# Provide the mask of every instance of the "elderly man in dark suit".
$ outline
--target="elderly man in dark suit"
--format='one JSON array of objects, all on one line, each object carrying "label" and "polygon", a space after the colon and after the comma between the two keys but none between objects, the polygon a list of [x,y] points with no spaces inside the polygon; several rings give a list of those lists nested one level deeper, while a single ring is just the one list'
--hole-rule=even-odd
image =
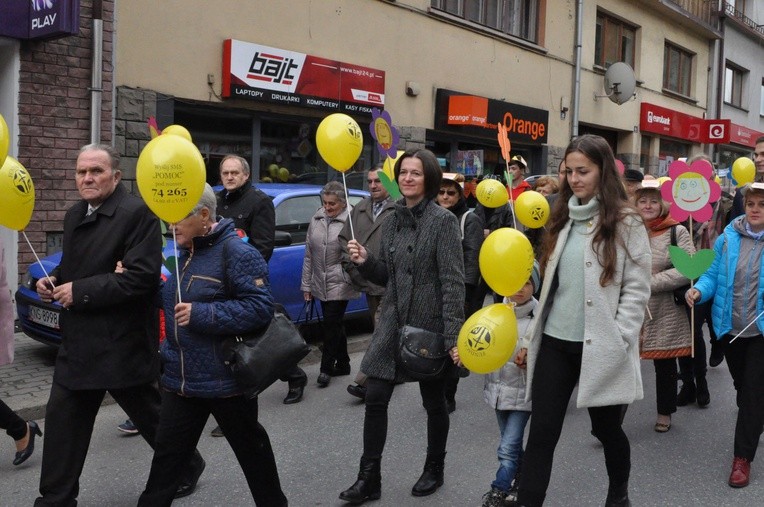
[{"label": "elderly man in dark suit", "polygon": [[[39,279],[36,288],[43,301],[58,301],[64,308],[61,315],[62,339],[56,362],[50,396],[46,409],[46,425],[50,430],[45,432],[39,497],[34,505],[75,506],[79,490],[79,479],[86,457],[96,416],[107,391],[135,423],[143,437],[153,448],[159,420],[160,395],[156,386],[159,370],[157,310],[152,302],[160,277],[162,240],[159,222],[140,199],[130,194],[120,183],[119,156],[110,146],[88,145],[81,149],[76,165],[76,186],[82,199],[68,210],[64,219],[63,253],[61,262],[48,279]],[[178,497],[192,493],[205,464],[197,452],[178,491]],[[124,269],[115,272],[118,261]]]}]

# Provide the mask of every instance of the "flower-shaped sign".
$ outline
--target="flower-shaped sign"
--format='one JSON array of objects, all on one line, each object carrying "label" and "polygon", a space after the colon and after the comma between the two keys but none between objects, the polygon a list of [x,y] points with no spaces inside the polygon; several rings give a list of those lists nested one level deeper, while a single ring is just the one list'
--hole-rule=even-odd
[{"label": "flower-shaped sign", "polygon": [[670,216],[680,222],[684,221],[689,217],[699,222],[706,222],[712,217],[713,211],[711,204],[717,201],[721,195],[721,188],[713,179],[713,169],[710,163],[704,160],[696,160],[690,167],[683,161],[673,161],[669,167],[668,176],[672,179],[661,186],[661,192],[663,199],[670,203]]},{"label": "flower-shaped sign", "polygon": [[372,136],[376,143],[381,156],[395,158],[397,153],[397,147],[400,139],[398,130],[393,126],[390,114],[386,111],[381,111],[376,108],[372,108],[372,121],[369,128]]}]

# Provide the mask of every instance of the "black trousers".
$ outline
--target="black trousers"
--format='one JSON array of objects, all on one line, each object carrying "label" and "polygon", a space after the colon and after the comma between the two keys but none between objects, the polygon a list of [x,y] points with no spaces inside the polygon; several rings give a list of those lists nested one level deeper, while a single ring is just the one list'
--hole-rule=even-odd
[{"label": "black trousers", "polygon": [[[697,377],[705,377],[707,369],[706,349],[702,327],[705,322],[708,327],[710,335],[710,340],[713,342],[716,338],[711,319],[713,299],[701,304],[696,304],[694,307],[695,316],[694,323],[694,357],[690,356],[686,356],[678,358],[679,370],[679,375],[683,382],[688,382],[692,381]],[[687,309],[688,317],[689,320],[689,309]]]},{"label": "black trousers", "polygon": [[[764,338],[761,334],[750,338],[739,338],[726,346],[725,357],[737,391],[738,413],[735,430],[734,443],[734,456],[745,458],[752,461],[755,457],[764,422]],[[729,340],[732,336],[728,335],[723,338]]]},{"label": "black trousers", "polygon": [[5,429],[7,434],[16,441],[21,439],[27,434],[27,424],[25,420],[20,417],[1,400],[0,401],[0,429]]},{"label": "black trousers", "polygon": [[[380,459],[386,442],[388,419],[388,406],[395,386],[392,382],[375,378],[369,377],[366,384],[365,411],[363,440],[364,446],[363,457],[370,459]],[[446,407],[444,391],[444,378],[432,381],[419,382],[420,393],[422,398],[423,405],[427,413],[427,456],[439,456],[445,454],[449,428],[449,417]]]},{"label": "black trousers", "polygon": [[659,359],[653,360],[656,374],[656,390],[657,412],[661,415],[670,415],[676,412],[677,408],[677,362],[675,358],[669,358],[665,359]]},{"label": "black trousers", "polygon": [[[107,390],[101,389],[95,390],[72,390],[54,382],[46,408],[46,431],[44,437],[43,455],[40,482],[40,492],[42,496],[36,499],[35,506],[48,506],[66,507],[78,505],[76,499],[79,492],[79,479],[85,462],[96,417]],[[160,393],[153,383],[128,388],[108,390],[111,395],[139,430],[140,434],[153,449],[159,423]]]},{"label": "black trousers", "polygon": [[336,367],[344,367],[349,366],[350,360],[347,349],[347,338],[343,320],[344,314],[348,304],[348,300],[336,300],[334,301],[320,301],[323,315],[323,346],[320,370],[322,373],[331,374]]},{"label": "black trousers", "polygon": [[282,491],[270,441],[265,429],[258,421],[258,409],[257,398],[247,399],[243,396],[220,398],[204,398],[184,397],[174,393],[163,391],[161,417],[157,436],[155,452],[146,486],[138,502],[138,506],[169,506],[180,482],[180,472],[190,460],[210,414],[214,416],[239,462],[256,505],[260,507],[287,506],[287,500]]},{"label": "black trousers", "polygon": [[[543,335],[532,381],[533,406],[528,440],[522,464],[523,472],[520,480],[518,504],[530,507],[542,506],[549,485],[555,448],[560,436],[566,411],[572,392],[580,376],[583,343],[570,342]],[[614,405],[588,408],[594,435],[603,445],[606,465],[610,484],[620,484],[627,482],[630,474],[630,444],[621,427],[621,415],[625,405]]]}]

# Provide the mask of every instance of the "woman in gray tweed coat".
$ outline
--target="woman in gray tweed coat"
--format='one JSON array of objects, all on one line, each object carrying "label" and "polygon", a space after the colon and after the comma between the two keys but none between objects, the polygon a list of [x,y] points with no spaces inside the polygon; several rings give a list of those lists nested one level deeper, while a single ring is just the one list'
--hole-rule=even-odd
[{"label": "woman in gray tweed coat", "polygon": [[[387,408],[396,382],[411,381],[395,362],[399,328],[406,324],[443,334],[453,360],[457,361],[456,340],[464,319],[463,309],[465,294],[463,260],[459,225],[454,215],[434,202],[440,187],[442,173],[436,158],[429,150],[406,151],[395,164],[395,176],[404,199],[396,203],[394,213],[383,225],[378,258],[353,239],[347,243],[351,260],[367,279],[386,287],[380,320],[360,368],[368,375],[364,428],[364,449],[357,481],[340,495],[340,499],[357,504],[381,497],[380,463],[387,432]],[[412,489],[412,496],[424,496],[434,493],[443,483],[443,471],[449,425],[444,392],[445,378],[419,382],[423,405],[427,412],[427,456],[422,475]]]}]

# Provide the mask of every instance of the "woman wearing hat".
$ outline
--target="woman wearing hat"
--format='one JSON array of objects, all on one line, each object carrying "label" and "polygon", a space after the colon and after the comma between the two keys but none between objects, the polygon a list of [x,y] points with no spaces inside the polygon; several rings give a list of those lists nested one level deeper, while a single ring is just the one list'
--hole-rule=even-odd
[{"label": "woman wearing hat", "polygon": [[[533,412],[520,482],[518,504],[531,507],[543,505],[551,474],[554,451],[560,436],[568,402],[578,384],[577,407],[588,409],[594,435],[603,445],[609,484],[606,506],[629,506],[628,485],[631,464],[629,441],[620,424],[624,406],[643,397],[638,348],[639,335],[650,291],[651,255],[647,233],[642,220],[631,207],[617,170],[613,153],[606,140],[596,135],[582,135],[571,142],[565,153],[566,178],[547,228],[541,263],[544,280],[534,322],[523,341],[527,351],[528,382],[525,399],[533,399]],[[522,367],[526,362],[526,350],[520,350],[515,362]]]},{"label": "woman wearing hat", "polygon": [[[482,307],[483,298],[477,297],[477,288],[480,281],[480,273],[478,259],[484,237],[482,220],[468,209],[463,189],[464,176],[458,173],[444,173],[437,199],[438,204],[452,212],[460,223],[462,247],[465,271],[465,319],[469,318],[473,313]],[[461,368],[453,371],[460,373],[449,376],[446,381],[446,400],[449,413],[455,411],[455,396],[460,375],[466,376],[467,370]]]},{"label": "woman wearing hat", "polygon": [[656,374],[657,419],[653,429],[657,432],[668,432],[671,426],[671,415],[677,410],[677,357],[689,356],[691,352],[691,332],[684,305],[675,304],[673,290],[689,284],[689,280],[678,272],[673,266],[669,256],[669,246],[673,244],[680,247],[692,256],[695,252],[689,233],[686,228],[668,215],[668,204],[661,198],[660,185],[657,181],[644,181],[635,193],[636,206],[647,227],[652,255],[651,293],[640,341],[640,358],[653,360]]},{"label": "woman wearing hat", "polygon": [[713,299],[712,311],[714,328],[719,339],[731,339],[724,352],[737,394],[738,415],[734,435],[734,454],[731,473],[727,482],[731,487],[740,488],[749,485],[750,467],[755,457],[764,422],[764,300],[764,188],[764,183],[755,182],[747,185],[740,190],[744,200],[745,215],[735,218],[717,239],[714,246],[715,256],[712,265],[686,293],[686,301],[691,307],[697,302],[702,303]]}]

